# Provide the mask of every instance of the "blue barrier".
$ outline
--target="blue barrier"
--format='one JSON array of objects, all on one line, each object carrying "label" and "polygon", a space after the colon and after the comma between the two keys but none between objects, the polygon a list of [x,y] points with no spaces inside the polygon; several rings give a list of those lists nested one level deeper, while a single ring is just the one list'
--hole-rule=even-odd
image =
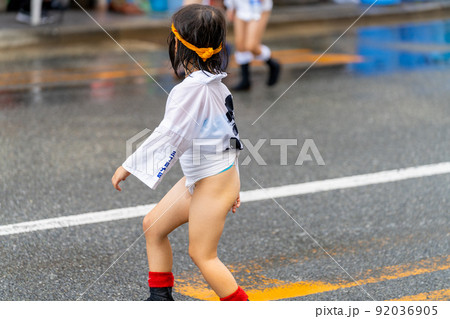
[{"label": "blue barrier", "polygon": [[[396,5],[401,3],[401,0],[379,0],[374,4],[377,5]],[[370,5],[374,3],[376,1],[374,0],[360,0],[362,4]]]},{"label": "blue barrier", "polygon": [[170,0],[168,1],[169,11],[177,11],[183,4],[183,0]]},{"label": "blue barrier", "polygon": [[168,0],[150,0],[150,3],[152,11],[157,12],[163,12],[168,10]]}]

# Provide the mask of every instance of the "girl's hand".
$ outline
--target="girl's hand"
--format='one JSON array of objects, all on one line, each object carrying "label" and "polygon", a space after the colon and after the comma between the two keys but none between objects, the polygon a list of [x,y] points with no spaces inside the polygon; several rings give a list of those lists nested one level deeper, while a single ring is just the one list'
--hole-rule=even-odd
[{"label": "girl's hand", "polygon": [[121,181],[125,181],[127,177],[132,173],[127,172],[121,165],[116,171],[112,178],[112,183],[115,189],[119,191],[121,191],[119,184]]},{"label": "girl's hand", "polygon": [[239,194],[235,202],[232,207],[232,209],[231,209],[233,213],[235,213],[238,207],[239,209],[240,205],[240,196]]}]

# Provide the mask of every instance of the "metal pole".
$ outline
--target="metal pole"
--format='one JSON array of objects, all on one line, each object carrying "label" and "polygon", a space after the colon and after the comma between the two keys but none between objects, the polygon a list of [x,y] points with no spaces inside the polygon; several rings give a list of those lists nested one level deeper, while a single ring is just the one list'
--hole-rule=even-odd
[{"label": "metal pole", "polygon": [[31,3],[31,25],[34,26],[39,25],[41,21],[42,0],[32,0]]}]

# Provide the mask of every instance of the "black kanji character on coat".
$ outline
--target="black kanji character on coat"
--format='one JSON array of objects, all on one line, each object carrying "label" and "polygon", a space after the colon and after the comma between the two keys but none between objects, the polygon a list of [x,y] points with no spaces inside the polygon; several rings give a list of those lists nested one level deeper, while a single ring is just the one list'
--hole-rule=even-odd
[{"label": "black kanji character on coat", "polygon": [[243,150],[243,147],[241,143],[237,137],[238,135],[238,131],[236,123],[235,124],[234,109],[232,95],[229,95],[226,97],[225,104],[228,111],[226,114],[229,123],[232,125],[233,131],[236,137],[235,138],[231,138],[230,142],[230,146],[231,148]]}]

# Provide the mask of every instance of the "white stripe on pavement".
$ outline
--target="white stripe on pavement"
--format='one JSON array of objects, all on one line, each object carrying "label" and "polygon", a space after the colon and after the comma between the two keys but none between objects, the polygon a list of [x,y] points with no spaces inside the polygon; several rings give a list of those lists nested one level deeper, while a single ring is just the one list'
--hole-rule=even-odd
[{"label": "white stripe on pavement", "polygon": [[0,227],[0,236],[37,231],[42,230],[67,227],[105,222],[144,216],[157,204],[151,204],[149,205],[144,205],[133,207],[123,208],[104,211],[87,213],[54,218],[45,219],[1,226]]},{"label": "white stripe on pavement", "polygon": [[244,202],[263,200],[270,198],[275,198],[292,196],[341,189],[351,188],[392,182],[423,177],[450,173],[450,162],[445,162],[441,163],[408,168],[385,171],[374,173],[345,177],[305,183],[288,185],[277,187],[273,187],[244,192],[241,193],[241,201]]},{"label": "white stripe on pavement", "polygon": [[[267,188],[241,192],[241,203],[250,202],[268,199],[315,193],[340,189],[344,189],[386,183],[410,179],[450,173],[450,161],[441,163],[374,173],[318,181]],[[31,232],[41,230],[60,228],[118,220],[145,216],[156,204],[145,205],[95,212],[39,220],[0,226],[0,236]]]}]

